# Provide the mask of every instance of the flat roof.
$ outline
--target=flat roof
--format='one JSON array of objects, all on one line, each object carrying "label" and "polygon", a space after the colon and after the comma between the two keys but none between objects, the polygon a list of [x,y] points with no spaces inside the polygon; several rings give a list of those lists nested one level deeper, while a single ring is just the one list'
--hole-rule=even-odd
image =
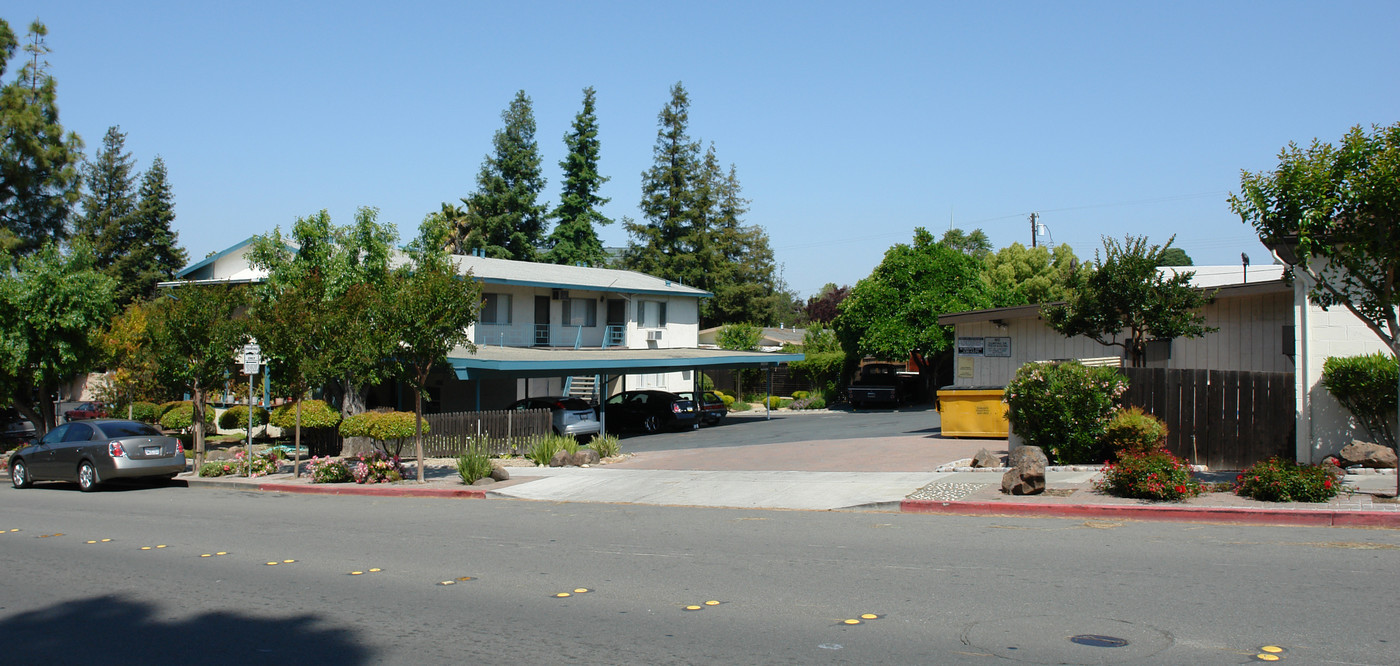
[{"label": "flat roof", "polygon": [[447,361],[461,381],[486,377],[542,377],[601,374],[636,374],[654,372],[671,372],[702,368],[758,368],[804,360],[803,353],[777,353],[688,348],[670,349],[574,349],[570,348],[478,346],[474,354],[459,346],[449,354]]},{"label": "flat roof", "polygon": [[[950,325],[960,323],[970,323],[1004,319],[1013,319],[1038,317],[1042,306],[1063,305],[1063,300],[1052,303],[1014,306],[943,314],[938,317],[937,322],[941,325]],[[1213,288],[1205,287],[1214,291],[1216,298],[1232,298],[1270,293],[1291,292],[1293,286],[1285,279],[1275,279],[1265,281],[1246,283],[1236,283]]]}]

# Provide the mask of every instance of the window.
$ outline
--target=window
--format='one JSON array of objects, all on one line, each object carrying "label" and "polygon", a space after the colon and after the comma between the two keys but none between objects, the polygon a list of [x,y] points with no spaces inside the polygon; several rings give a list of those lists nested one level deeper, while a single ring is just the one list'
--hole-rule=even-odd
[{"label": "window", "polygon": [[638,314],[637,319],[639,328],[662,328],[666,326],[666,303],[657,301],[638,301]]},{"label": "window", "polygon": [[562,301],[562,311],[565,324],[569,326],[597,327],[597,302],[591,299],[567,299]]},{"label": "window", "polygon": [[508,324],[512,323],[511,312],[511,298],[509,294],[487,293],[483,295],[484,299],[480,318],[480,322],[484,324]]}]

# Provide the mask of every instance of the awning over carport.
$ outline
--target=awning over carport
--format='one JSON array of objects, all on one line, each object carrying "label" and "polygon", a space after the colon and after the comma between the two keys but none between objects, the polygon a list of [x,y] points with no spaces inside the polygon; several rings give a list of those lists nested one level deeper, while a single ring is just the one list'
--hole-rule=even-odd
[{"label": "awning over carport", "polygon": [[448,361],[459,380],[511,377],[552,377],[603,374],[610,375],[673,372],[704,368],[763,368],[803,360],[806,356],[801,353],[772,353],[690,348],[674,349],[584,349],[537,347],[501,347],[481,346],[473,353],[459,347],[449,354]]}]

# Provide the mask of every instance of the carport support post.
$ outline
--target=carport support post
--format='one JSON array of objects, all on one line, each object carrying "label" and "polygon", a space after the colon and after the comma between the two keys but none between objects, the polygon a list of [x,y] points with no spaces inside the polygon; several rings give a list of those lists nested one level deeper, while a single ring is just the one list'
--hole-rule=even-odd
[{"label": "carport support post", "polygon": [[765,399],[765,419],[767,420],[771,419],[771,405],[773,377],[773,366],[770,364],[766,366],[767,372],[767,395]]},{"label": "carport support post", "polygon": [[606,417],[606,401],[608,397],[608,387],[610,380],[610,375],[605,373],[601,375],[602,379],[602,386],[598,393],[601,397],[599,406],[600,436],[607,436]]}]

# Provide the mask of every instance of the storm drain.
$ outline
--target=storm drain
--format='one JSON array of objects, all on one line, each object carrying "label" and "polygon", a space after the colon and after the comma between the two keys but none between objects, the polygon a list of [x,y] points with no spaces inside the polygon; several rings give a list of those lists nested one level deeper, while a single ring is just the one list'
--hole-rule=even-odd
[{"label": "storm drain", "polygon": [[1114,648],[1127,646],[1130,642],[1126,639],[1110,636],[1087,634],[1082,634],[1069,637],[1069,641],[1076,644],[1094,647]]}]

